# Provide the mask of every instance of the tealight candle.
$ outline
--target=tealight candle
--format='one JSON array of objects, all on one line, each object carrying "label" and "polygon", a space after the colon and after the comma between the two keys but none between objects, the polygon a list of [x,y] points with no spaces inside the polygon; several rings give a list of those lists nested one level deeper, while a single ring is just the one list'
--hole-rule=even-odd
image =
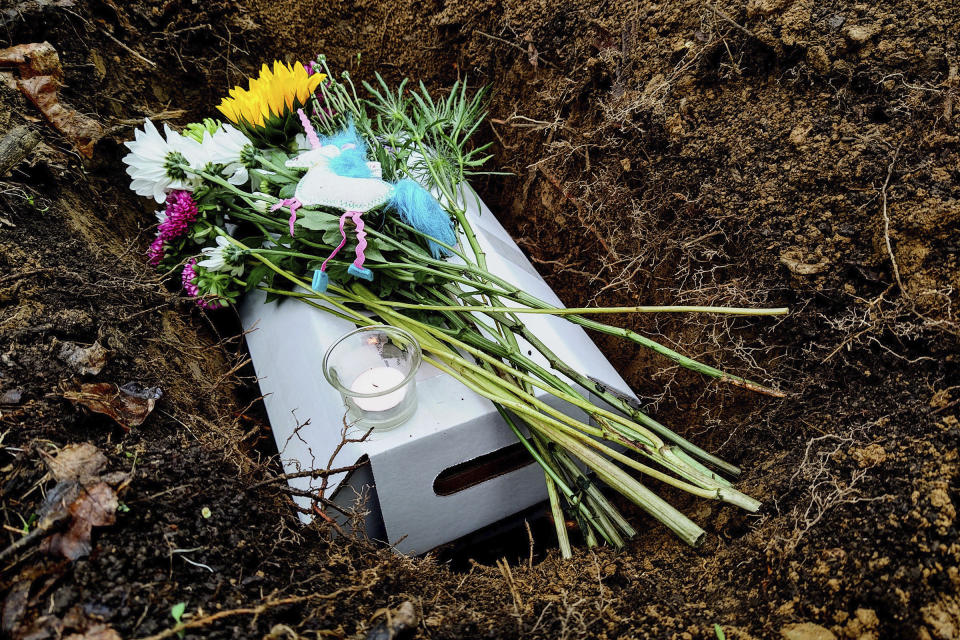
[{"label": "tealight candle", "polygon": [[421,351],[414,337],[400,328],[383,325],[372,325],[357,329],[343,336],[329,347],[323,361],[323,373],[328,382],[340,392],[346,409],[345,419],[348,425],[382,431],[396,427],[412,417],[417,408],[416,376],[421,360]]},{"label": "tealight candle", "polygon": [[[359,394],[372,394],[395,388],[403,382],[406,376],[401,370],[391,367],[373,367],[361,373],[350,385],[350,390]],[[353,402],[361,409],[365,411],[386,411],[401,403],[406,395],[407,391],[406,387],[401,387],[395,391],[373,398],[353,397]]]}]

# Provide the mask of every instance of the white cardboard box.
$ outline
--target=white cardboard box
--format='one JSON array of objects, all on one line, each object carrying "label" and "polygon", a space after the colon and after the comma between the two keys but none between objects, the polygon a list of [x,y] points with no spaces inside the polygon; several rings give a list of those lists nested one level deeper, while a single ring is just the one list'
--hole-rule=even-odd
[{"label": "white cardboard box", "polygon": [[[390,431],[373,433],[363,442],[344,445],[332,466],[350,466],[365,458],[370,463],[358,471],[329,478],[327,496],[349,509],[362,494],[369,512],[366,521],[368,535],[386,541],[403,553],[423,553],[546,500],[543,472],[535,462],[495,476],[474,468],[474,476],[489,478],[472,486],[457,472],[457,465],[496,458],[490,455],[517,444],[517,438],[500,417],[492,403],[425,363],[417,375],[418,409],[410,421]],[[286,472],[325,468],[341,438],[344,410],[340,396],[325,380],[320,367],[325,351],[336,339],[354,328],[351,323],[294,300],[264,305],[262,292],[248,295],[239,311],[277,446]],[[476,198],[468,196],[468,216],[486,253],[490,271],[537,297],[558,307],[563,305],[485,205]],[[581,328],[555,316],[526,314],[519,316],[561,359],[585,374],[605,382],[613,388],[629,389],[624,381]],[[541,391],[540,398],[571,415],[585,417],[582,411]],[[291,486],[305,490],[319,486],[321,480],[291,479]],[[536,351],[520,343],[539,364],[549,366]],[[309,499],[299,498],[300,506],[309,507]]]}]

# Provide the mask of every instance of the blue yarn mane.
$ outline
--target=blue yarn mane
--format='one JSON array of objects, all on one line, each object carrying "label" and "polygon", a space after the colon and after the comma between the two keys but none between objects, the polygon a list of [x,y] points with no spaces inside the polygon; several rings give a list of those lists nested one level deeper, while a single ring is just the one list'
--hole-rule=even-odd
[{"label": "blue yarn mane", "polygon": [[368,178],[372,176],[371,168],[366,164],[366,157],[364,152],[358,147],[342,150],[340,154],[330,160],[330,169],[336,174],[343,177]]},{"label": "blue yarn mane", "polygon": [[[437,239],[451,246],[455,246],[457,241],[452,222],[447,214],[433,195],[412,179],[406,178],[396,183],[388,205],[399,213],[402,220],[422,233]],[[451,255],[449,251],[431,239],[428,243],[431,254],[436,258]]]},{"label": "blue yarn mane", "polygon": [[354,122],[350,120],[345,129],[336,134],[329,136],[320,137],[320,140],[323,145],[335,145],[342,148],[344,145],[353,144],[366,155],[366,144],[361,136],[357,132]]},{"label": "blue yarn mane", "polygon": [[[330,169],[336,174],[344,177],[367,178],[373,175],[366,163],[367,148],[365,142],[357,132],[352,119],[344,130],[332,136],[321,138],[321,145],[334,145],[341,149],[341,154],[330,161]],[[354,145],[348,149],[342,149],[347,145]]]}]

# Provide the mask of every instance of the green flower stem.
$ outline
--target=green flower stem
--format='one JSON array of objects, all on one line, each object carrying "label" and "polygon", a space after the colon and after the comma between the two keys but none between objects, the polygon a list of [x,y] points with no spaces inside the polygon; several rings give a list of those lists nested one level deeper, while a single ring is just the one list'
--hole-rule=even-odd
[{"label": "green flower stem", "polygon": [[613,394],[605,387],[567,365],[534,334],[522,324],[519,328],[521,335],[545,357],[553,368],[602,399],[610,406],[622,412],[666,439],[681,447],[698,458],[711,464],[736,478],[741,472],[739,468],[689,442],[639,409],[632,406],[623,399]]},{"label": "green flower stem", "polygon": [[[586,434],[622,444],[660,464],[676,474],[694,483],[686,482],[643,464],[599,442],[588,438],[588,444],[608,456],[639,471],[700,497],[724,500],[754,511],[760,506],[758,502],[729,487],[725,480],[721,483],[711,475],[707,475],[663,447],[663,443],[649,432],[637,433],[643,428],[617,415],[598,408],[576,395],[563,394],[538,380],[506,365],[482,351],[454,339],[435,328],[383,308],[369,291],[358,284],[363,300],[368,302],[371,309],[392,323],[423,336],[433,334],[431,341],[442,340],[453,346],[464,350],[498,368],[519,380],[524,380],[565,401],[580,407],[605,426],[600,430],[573,419],[510,382],[466,361],[460,356],[448,350],[438,357],[452,356],[456,365],[471,371],[502,387],[506,391],[547,415],[538,418],[576,437]],[[518,409],[511,405],[513,409],[527,415],[536,415],[535,409],[524,407]],[[647,443],[634,441],[638,437],[646,439]],[[608,432],[610,426],[621,435]],[[485,396],[497,402],[495,397]]]},{"label": "green flower stem", "polygon": [[[617,533],[612,528],[604,531],[600,513],[592,513],[585,504],[561,478],[552,464],[548,463],[544,456],[534,448],[516,425],[509,413],[500,405],[495,403],[498,412],[533,458],[544,470],[548,485],[548,497],[550,497],[551,510],[557,530],[558,539],[566,539],[569,553],[569,541],[566,534],[565,519],[558,499],[557,490],[561,492],[573,508],[592,525],[597,526],[605,537],[612,533],[610,541],[613,545]],[[622,541],[615,546],[622,546]],[[551,484],[553,489],[551,498]]]},{"label": "green flower stem", "polygon": [[277,165],[270,161],[263,154],[258,154],[255,158],[262,165],[279,175],[281,175],[295,182],[298,182],[302,176],[290,171],[288,168]]},{"label": "green flower stem", "polygon": [[[499,384],[508,395],[491,396],[492,387],[480,393],[489,399],[504,404],[517,412],[539,420],[562,432],[586,442],[590,446],[608,456],[639,471],[685,491],[704,498],[721,499],[727,496],[728,492],[721,496],[719,487],[704,488],[682,481],[639,462],[588,436],[623,442],[622,438],[611,437],[609,433],[577,421],[525,392],[511,383],[472,364],[463,360],[460,356],[448,352],[436,355],[453,365],[472,371],[495,385]],[[696,472],[673,463],[659,454],[657,450],[649,447],[637,447],[636,450],[681,475],[699,479]],[[393,318],[395,324],[411,331],[412,327],[401,320]],[[518,399],[524,403],[520,405],[514,398]],[[533,407],[544,413],[538,414]]]},{"label": "green flower stem", "polygon": [[[610,464],[596,452],[582,442],[563,433],[554,432],[550,437],[593,470],[601,480],[645,510],[677,534],[683,540],[696,548],[702,541],[706,533],[688,518],[642,484],[614,465]],[[545,428],[536,421],[529,422],[536,429],[541,430]]]},{"label": "green flower stem", "polygon": [[553,521],[562,558],[567,560],[572,558],[572,549],[568,533],[566,529],[566,521],[560,504],[555,481],[549,476],[545,476],[547,492]]},{"label": "green flower stem", "polygon": [[502,307],[459,305],[421,305],[391,301],[384,302],[394,308],[417,309],[428,311],[459,311],[468,312],[537,314],[561,316],[567,315],[623,313],[709,313],[748,316],[763,316],[782,315],[788,313],[788,308],[775,308],[759,309],[728,307],[690,306],[645,306],[621,307],[544,308]]},{"label": "green flower stem", "polygon": [[466,263],[467,259],[466,256],[455,247],[448,244],[434,237],[424,233],[413,227],[405,223],[398,218],[393,222],[398,226],[413,234],[417,235],[434,242],[448,251],[452,254],[463,259]]},{"label": "green flower stem", "polygon": [[[616,414],[600,409],[576,394],[565,394],[528,375],[509,367],[486,353],[457,340],[430,326],[384,308],[378,299],[361,284],[354,287],[370,308],[386,319],[407,329],[430,334],[485,361],[517,379],[525,381],[563,400],[581,408],[603,425],[602,430],[591,427],[573,419],[543,402],[525,390],[456,356],[460,365],[501,385],[527,402],[553,418],[552,423],[568,431],[572,429],[622,444],[662,465],[674,473],[693,482],[695,486],[652,468],[598,442],[590,441],[591,445],[605,454],[645,474],[699,496],[752,505],[751,511],[755,511],[759,503],[731,489],[725,481],[721,484],[711,475],[706,475],[677,456],[664,455],[663,443],[651,433]],[[612,427],[618,433],[614,434],[607,430]],[[639,437],[647,442],[635,441]],[[520,412],[529,413],[525,408]]]},{"label": "green flower stem", "polygon": [[[755,382],[730,374],[711,366],[696,361],[629,329],[620,328],[591,320],[576,314],[564,315],[574,323],[599,332],[627,339],[667,357],[684,367],[738,386],[757,392],[776,397],[785,397],[783,393]],[[471,286],[515,301],[532,308],[553,311],[555,307],[523,291],[504,280],[482,269],[469,264],[459,265],[434,260],[421,256],[417,256],[423,263],[455,269],[484,279],[503,288],[499,291],[493,290],[488,286],[482,286],[478,283],[470,282]],[[395,246],[409,253],[409,249],[394,241]],[[461,215],[457,219],[462,225],[467,222],[465,216]],[[476,241],[471,228],[467,238]]]},{"label": "green flower stem", "polygon": [[[587,478],[583,477],[581,488],[584,499],[590,503],[599,523],[598,529],[603,532],[609,543],[618,548],[624,546],[624,539],[619,535],[617,527],[608,517],[601,505],[606,501],[594,484]],[[566,468],[567,472],[575,475],[580,472],[579,468],[565,456],[557,456],[558,461]]]},{"label": "green flower stem", "polygon": [[500,397],[497,391],[479,384],[463,375],[457,369],[457,365],[448,365],[430,356],[425,356],[424,360],[457,379],[474,391],[519,413],[533,414],[528,418],[524,418],[525,422],[548,439],[555,441],[585,463],[606,483],[665,524],[685,541],[695,547],[700,542],[704,534],[703,530],[651,491],[596,452],[591,449],[588,443],[596,443],[590,438],[582,434],[558,430],[549,425],[556,422],[528,410],[522,404]]},{"label": "green flower stem", "polygon": [[[587,494],[596,505],[597,513],[604,513],[616,530],[622,531],[627,538],[632,538],[637,532],[600,491],[596,484],[587,479],[586,490]],[[575,476],[582,473],[580,469],[564,450],[557,452],[555,457],[559,463],[565,467],[570,474]]]},{"label": "green flower stem", "polygon": [[[570,367],[564,362],[522,323],[517,322],[509,328],[521,336],[544,356],[553,369],[565,375],[577,384],[602,399],[611,407],[622,412],[655,432],[664,438],[671,441],[702,460],[714,465],[735,477],[740,474],[740,469],[692,444],[621,398],[609,392],[607,388]],[[537,375],[557,386],[558,379],[547,372],[521,353],[515,354],[508,353],[503,356],[522,367],[532,371]],[[706,474],[718,480],[723,480],[707,470]],[[568,385],[564,388],[567,392],[580,393],[572,390]],[[551,375],[552,379],[544,378],[544,373]],[[488,345],[474,345],[486,349]]]},{"label": "green flower stem", "polygon": [[[574,323],[599,332],[627,339],[667,357],[684,367],[744,388],[776,397],[785,397],[781,392],[696,361],[629,329],[620,328],[591,320],[576,314],[564,316]],[[482,278],[503,288],[499,291],[490,291],[490,287],[484,287],[477,283],[469,283],[476,288],[489,291],[496,295],[508,298],[532,308],[547,310],[556,310],[553,306],[523,291],[504,280],[484,270],[468,264],[462,265],[444,263],[420,256],[421,260],[428,264],[436,264],[463,271]],[[399,243],[395,243],[397,247],[409,251]],[[461,224],[467,220],[461,216]]]}]

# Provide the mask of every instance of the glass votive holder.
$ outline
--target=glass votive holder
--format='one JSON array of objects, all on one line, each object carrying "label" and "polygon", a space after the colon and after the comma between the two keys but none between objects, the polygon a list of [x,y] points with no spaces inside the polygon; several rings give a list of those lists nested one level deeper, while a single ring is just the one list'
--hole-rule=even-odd
[{"label": "glass votive holder", "polygon": [[341,393],[347,412],[347,423],[363,428],[373,428],[380,431],[394,428],[411,418],[417,407],[416,376],[422,357],[420,346],[412,335],[401,329],[385,325],[373,325],[356,329],[337,340],[327,351],[323,360],[323,373],[328,382]]}]

